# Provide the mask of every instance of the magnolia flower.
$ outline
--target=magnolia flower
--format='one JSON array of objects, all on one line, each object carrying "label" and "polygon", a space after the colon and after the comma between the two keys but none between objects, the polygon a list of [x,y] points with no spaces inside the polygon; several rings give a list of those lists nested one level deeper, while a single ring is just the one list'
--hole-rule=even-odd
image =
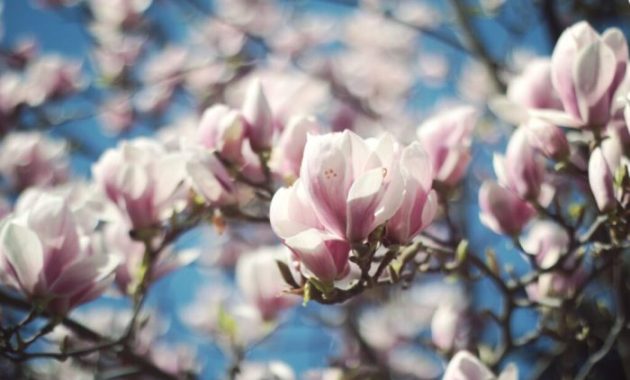
[{"label": "magnolia flower", "polygon": [[85,83],[81,73],[81,63],[68,60],[56,55],[43,56],[31,62],[27,68],[25,74],[26,98],[28,103],[33,106],[37,106],[50,99],[66,96],[74,93],[83,87]]},{"label": "magnolia flower", "polygon": [[618,135],[614,134],[603,141],[599,147],[595,148],[591,154],[588,165],[588,175],[590,187],[598,207],[602,212],[610,210],[616,206],[617,200],[621,200],[620,194],[615,188],[614,178],[619,167],[625,161],[622,159],[623,151],[623,147]]},{"label": "magnolia flower", "polygon": [[556,298],[568,298],[572,297],[583,282],[586,276],[585,271],[581,268],[577,268],[570,274],[566,274],[559,271],[544,273],[539,276],[536,282],[530,284],[526,287],[526,291],[528,298],[534,301],[548,300]]},{"label": "magnolia flower", "polygon": [[285,247],[280,246],[278,247],[269,247],[260,249],[245,255],[240,256],[236,266],[236,280],[239,288],[248,302],[252,303],[258,310],[264,320],[272,320],[276,318],[280,312],[299,301],[299,297],[292,295],[282,294],[287,286],[281,276],[277,266],[277,261],[286,262],[289,254]]},{"label": "magnolia flower", "polygon": [[300,173],[304,188],[322,225],[329,231],[352,242],[362,241],[376,228],[387,221],[396,213],[402,201],[403,184],[400,169],[392,162],[398,146],[390,135],[385,135],[378,139],[367,142],[352,132],[347,130],[340,133],[334,133],[318,136],[309,136],[305,149]]},{"label": "magnolia flower", "polygon": [[536,119],[530,119],[526,124],[522,126],[526,131],[529,143],[547,157],[556,160],[561,160],[565,159],[569,156],[570,150],[569,143],[565,134],[560,127],[554,125],[544,121]]},{"label": "magnolia flower", "polygon": [[274,124],[271,109],[263,91],[260,81],[256,80],[250,84],[242,106],[242,113],[245,120],[246,130],[252,149],[257,152],[270,149],[272,141],[274,129]]},{"label": "magnolia flower", "polygon": [[526,253],[535,256],[538,265],[543,268],[548,268],[556,264],[561,256],[567,252],[570,242],[569,237],[565,229],[555,223],[548,221],[539,221],[530,228],[527,237],[521,239],[521,244]]},{"label": "magnolia flower", "polygon": [[300,268],[303,274],[308,277],[315,277],[325,282],[329,283],[344,277],[349,273],[349,258],[350,244],[344,240],[326,231],[316,215],[313,204],[299,178],[290,188],[282,188],[277,191],[272,200],[270,207],[270,222],[274,231],[292,251],[297,260],[302,264]]},{"label": "magnolia flower", "polygon": [[0,172],[15,190],[21,190],[31,186],[49,186],[67,181],[68,176],[68,166],[67,147],[64,142],[49,139],[46,135],[36,132],[13,132],[4,138],[0,147]]},{"label": "magnolia flower", "polygon": [[113,279],[112,275],[118,264],[117,256],[100,253],[93,248],[89,237],[80,233],[73,215],[62,198],[54,196],[42,196],[26,211],[12,215],[4,220],[0,228],[0,266],[12,284],[20,289],[28,298],[55,313],[64,314],[73,308],[100,296],[110,284]]},{"label": "magnolia flower", "polygon": [[[569,255],[570,240],[566,230],[556,223],[545,221],[540,221],[533,225],[526,237],[521,240],[521,244],[526,253],[535,256],[536,264],[541,268],[547,270],[558,264],[559,260],[565,255]],[[570,296],[584,280],[585,272],[581,267],[576,267],[576,259],[573,255],[565,258],[559,269],[542,273],[535,282],[526,287],[528,297],[534,300],[540,300],[544,298]]]},{"label": "magnolia flower", "polygon": [[508,84],[506,96],[492,99],[489,105],[492,110],[501,118],[513,124],[518,124],[526,122],[530,118],[529,110],[545,109],[562,110],[562,104],[552,87],[551,76],[551,60],[547,58],[536,58],[527,63],[524,70],[517,76],[510,80]]},{"label": "magnolia flower", "polygon": [[478,113],[473,107],[460,107],[437,115],[428,120],[419,127],[418,136],[422,145],[429,155],[435,175],[435,179],[448,185],[453,186],[465,175],[465,171],[471,158],[470,151],[473,130],[477,122]]},{"label": "magnolia flower", "polygon": [[128,219],[134,228],[148,227],[158,222],[165,212],[171,211],[177,201],[182,197],[176,190],[185,178],[184,161],[183,153],[167,153],[163,147],[156,142],[145,139],[136,139],[129,141],[123,141],[117,148],[106,151],[92,167],[92,171],[95,182],[102,188],[111,201],[115,203]]},{"label": "magnolia flower", "polygon": [[526,224],[535,216],[536,212],[534,208],[529,204],[521,199],[511,191],[500,186],[496,183],[491,181],[486,181],[482,185],[479,191],[479,204],[481,211],[480,218],[483,224],[496,233],[501,234],[515,235],[519,233]]},{"label": "magnolia flower", "polygon": [[402,174],[404,191],[402,195],[402,203],[398,210],[387,223],[387,235],[390,240],[403,244],[407,243],[431,223],[436,214],[438,206],[437,194],[431,187],[433,176],[430,159],[418,143],[414,143],[404,149],[401,155],[400,165]]},{"label": "magnolia flower", "polygon": [[529,135],[524,128],[519,128],[513,134],[508,144],[505,157],[501,155],[495,154],[493,160],[495,172],[500,184],[509,189],[523,199],[536,199],[540,193],[545,173],[544,166],[544,162],[540,154],[536,150],[529,140]]},{"label": "magnolia flower", "polygon": [[203,114],[199,124],[198,137],[200,144],[205,147],[213,149],[220,153],[223,158],[236,162],[242,161],[242,146],[245,135],[245,121],[241,113],[222,104],[216,104],[206,110]]},{"label": "magnolia flower", "polygon": [[195,150],[187,160],[185,169],[192,186],[196,191],[200,195],[210,204],[217,206],[221,206],[232,205],[245,202],[250,198],[252,194],[249,188],[240,186],[237,184],[221,161],[211,151]]},{"label": "magnolia flower", "polygon": [[89,235],[97,228],[100,222],[106,222],[114,220],[119,217],[119,213],[114,204],[110,202],[100,188],[93,184],[84,182],[70,182],[52,187],[31,187],[20,193],[20,195],[15,204],[15,212],[20,213],[27,212],[31,207],[41,199],[51,195],[63,198],[72,214],[79,230],[84,234]]},{"label": "magnolia flower", "polygon": [[619,29],[613,28],[608,29],[603,35],[599,35],[587,22],[582,21],[565,30],[560,37],[557,43],[552,56],[552,83],[563,105],[564,113],[551,111],[539,113],[555,124],[576,127],[600,128],[606,125],[610,118],[613,99],[616,89],[622,81],[625,74],[628,58],[628,48],[626,40],[623,34]]},{"label": "magnolia flower", "polygon": [[281,177],[291,181],[298,177],[308,133],[309,134],[317,134],[322,129],[314,118],[310,117],[297,116],[290,119],[286,127],[281,133],[278,141],[274,146],[268,165],[273,172]]},{"label": "magnolia flower", "polygon": [[467,351],[459,351],[449,362],[444,374],[443,380],[490,380],[494,379],[499,380],[518,380],[518,371],[515,365],[509,364],[501,373],[498,377],[494,375],[491,370],[476,357]]},{"label": "magnolia flower", "polygon": [[520,240],[526,253],[535,256],[535,260],[538,266],[547,270],[558,264],[560,259],[565,255],[572,255],[564,258],[559,268],[541,274],[534,283],[527,285],[526,291],[529,298],[536,301],[547,298],[557,297],[561,298],[571,296],[584,280],[586,273],[581,266],[577,266],[576,257],[569,252],[570,244],[570,238],[564,228],[557,224],[549,221],[540,221],[533,225],[526,238]]}]

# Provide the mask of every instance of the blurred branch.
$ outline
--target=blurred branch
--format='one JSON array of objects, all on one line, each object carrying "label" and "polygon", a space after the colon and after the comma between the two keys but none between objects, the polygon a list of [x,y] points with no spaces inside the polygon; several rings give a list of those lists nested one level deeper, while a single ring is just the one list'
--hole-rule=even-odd
[{"label": "blurred branch", "polygon": [[560,36],[562,32],[563,28],[559,19],[556,12],[554,0],[542,0],[542,8],[547,26],[548,31],[551,39],[551,46],[553,46]]},{"label": "blurred branch", "polygon": [[[153,363],[144,357],[137,354],[129,347],[125,345],[114,344],[103,336],[87,327],[75,320],[68,317],[63,317],[60,323],[74,333],[79,337],[96,343],[98,350],[120,348],[116,353],[123,361],[131,363],[136,366],[144,373],[152,376],[157,379],[172,380],[176,380],[176,377],[163,371]],[[0,303],[7,306],[20,310],[28,311],[32,309],[31,304],[26,301],[0,290]],[[52,357],[59,360],[62,360],[70,356],[73,352],[64,353],[60,352],[59,354],[47,353],[42,353],[39,357]],[[74,353],[78,355],[85,355],[91,353],[93,350],[82,350]],[[48,318],[56,318],[49,313],[44,311],[42,315]],[[24,361],[30,359],[29,353],[25,353]]]},{"label": "blurred branch", "polygon": [[484,45],[481,41],[473,25],[471,16],[467,14],[466,7],[462,0],[451,0],[451,2],[455,11],[460,24],[464,32],[470,46],[470,49],[484,66],[490,75],[495,91],[500,92],[505,92],[506,86],[501,80],[498,73],[499,65],[491,58],[489,53]]}]

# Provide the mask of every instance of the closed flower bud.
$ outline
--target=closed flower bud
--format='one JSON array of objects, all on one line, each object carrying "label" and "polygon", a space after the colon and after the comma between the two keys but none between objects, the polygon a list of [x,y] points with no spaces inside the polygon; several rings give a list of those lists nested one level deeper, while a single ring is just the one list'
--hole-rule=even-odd
[{"label": "closed flower bud", "polygon": [[257,152],[271,149],[271,147],[274,130],[274,125],[272,112],[259,81],[254,81],[249,86],[242,108],[242,113],[246,123],[247,135],[250,141],[252,149]]},{"label": "closed flower bud", "polygon": [[523,128],[519,128],[513,134],[508,144],[505,157],[499,155],[495,155],[494,160],[494,168],[500,184],[516,193],[520,197],[524,199],[536,199],[539,195],[544,178],[544,163],[541,156],[532,145],[529,140],[527,131]]},{"label": "closed flower bud", "polygon": [[526,129],[529,141],[535,147],[543,154],[547,157],[559,161],[567,158],[570,152],[569,144],[566,136],[560,127],[541,120],[531,119],[527,124],[522,127]]},{"label": "closed flower bud", "polygon": [[274,146],[269,163],[270,169],[276,174],[283,178],[291,181],[298,177],[308,133],[309,134],[318,134],[321,128],[315,119],[311,117],[296,116],[290,119],[287,125],[281,134],[278,142]]},{"label": "closed flower bud", "polygon": [[408,243],[418,234],[431,223],[436,214],[438,206],[437,194],[431,187],[433,176],[430,159],[418,143],[414,143],[403,150],[400,163],[403,180],[404,191],[402,195],[403,201],[398,210],[387,223],[387,235],[389,240],[402,244]]},{"label": "closed flower bud", "polygon": [[243,140],[245,136],[245,129],[244,120],[239,111],[233,110],[223,104],[218,104],[207,109],[203,114],[199,126],[198,133],[199,141],[203,146],[217,151],[226,159],[236,162],[241,161]]},{"label": "closed flower bud", "polygon": [[480,218],[483,224],[498,234],[517,235],[536,213],[535,209],[512,192],[491,181],[487,181],[482,184],[479,193],[479,203],[481,211]]},{"label": "closed flower bud", "polygon": [[435,175],[435,179],[453,187],[464,175],[471,158],[470,149],[472,141],[472,134],[478,118],[478,113],[473,107],[461,107],[432,117],[419,127],[418,136],[422,145],[430,157]]}]

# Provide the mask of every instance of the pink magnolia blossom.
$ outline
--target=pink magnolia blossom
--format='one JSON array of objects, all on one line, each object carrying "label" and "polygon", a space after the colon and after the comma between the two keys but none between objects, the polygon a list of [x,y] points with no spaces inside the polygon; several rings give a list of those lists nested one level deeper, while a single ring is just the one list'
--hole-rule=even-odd
[{"label": "pink magnolia blossom", "polygon": [[296,115],[312,115],[320,113],[327,105],[330,100],[330,92],[329,85],[325,80],[313,77],[295,69],[289,64],[282,62],[270,62],[271,67],[255,71],[237,83],[227,95],[230,104],[242,104],[249,88],[255,80],[260,80],[267,100],[271,109],[276,130],[283,130],[291,118]]},{"label": "pink magnolia blossom", "polygon": [[518,380],[518,371],[515,365],[511,364],[504,369],[498,377],[493,374],[491,370],[476,357],[469,352],[465,351],[459,351],[449,362],[444,374],[443,380],[487,380],[491,379],[504,380]]},{"label": "pink magnolia blossom", "polygon": [[599,147],[595,148],[591,154],[588,164],[588,175],[590,188],[600,211],[608,211],[615,207],[617,203],[616,200],[620,200],[619,194],[615,187],[614,180],[616,172],[622,163],[623,148],[622,144],[617,135],[613,134],[608,138],[603,141]]},{"label": "pink magnolia blossom", "polygon": [[546,109],[557,110],[562,110],[562,104],[556,93],[553,89],[551,77],[551,60],[547,58],[534,58],[527,64],[522,72],[508,83],[507,93],[505,97],[497,97],[490,102],[490,106],[493,111],[504,120],[514,124],[518,124],[526,122],[530,117],[530,110]]},{"label": "pink magnolia blossom", "polygon": [[559,127],[544,121],[536,119],[531,119],[523,126],[527,133],[529,142],[544,155],[549,158],[556,160],[562,160],[568,158],[570,151],[570,147],[566,136],[562,129]]},{"label": "pink magnolia blossom", "polygon": [[0,147],[0,174],[5,177],[14,189],[21,190],[31,186],[49,186],[65,182],[69,175],[68,170],[67,145],[63,142],[50,139],[44,134],[37,132],[15,132],[9,134],[4,138]]},{"label": "pink magnolia blossom", "polygon": [[198,362],[197,364],[196,352],[194,348],[186,344],[179,343],[174,345],[159,341],[151,345],[150,356],[153,362],[161,369],[167,373],[179,378],[184,377],[192,372],[196,372],[200,370]]},{"label": "pink magnolia blossom", "polygon": [[318,134],[322,129],[315,119],[311,117],[295,116],[289,120],[288,124],[281,133],[277,142],[274,146],[269,162],[269,166],[273,173],[291,182],[298,177],[301,165],[308,134]]},{"label": "pink magnolia blossom", "polygon": [[500,186],[496,183],[491,181],[486,181],[482,185],[479,191],[479,204],[481,211],[480,218],[483,224],[496,233],[500,234],[517,235],[536,213],[535,209],[529,204],[521,199],[511,191]]},{"label": "pink magnolia blossom", "polygon": [[212,151],[196,149],[187,160],[185,169],[193,188],[200,195],[210,204],[217,206],[235,205],[244,202],[251,197],[251,191],[237,183],[220,160],[216,156]]},{"label": "pink magnolia blossom", "polygon": [[400,169],[393,160],[399,146],[390,135],[384,135],[378,139],[367,141],[347,130],[343,132],[316,136],[309,136],[305,149],[300,173],[304,188],[322,225],[331,232],[352,242],[362,241],[376,228],[387,221],[396,213],[402,201],[403,183]]},{"label": "pink magnolia blossom", "polygon": [[100,222],[106,222],[114,220],[120,215],[116,207],[95,184],[90,183],[73,181],[51,187],[31,187],[21,192],[15,204],[15,211],[18,213],[25,213],[36,203],[42,198],[50,196],[60,197],[64,199],[69,209],[72,213],[78,229],[84,234],[89,235],[97,228]]},{"label": "pink magnolia blossom", "polygon": [[247,91],[242,108],[242,113],[245,120],[246,132],[253,150],[257,152],[270,149],[272,141],[274,129],[274,124],[271,109],[263,91],[262,87],[259,81],[255,80],[250,85]]},{"label": "pink magnolia blossom", "polygon": [[92,167],[92,173],[95,181],[104,191],[111,201],[115,203],[128,219],[134,228],[140,228],[152,226],[159,221],[163,214],[171,210],[180,194],[176,191],[185,178],[184,157],[179,153],[167,153],[163,146],[151,140],[143,139],[137,139],[128,141],[123,141],[117,148],[106,151]]},{"label": "pink magnolia blossom", "polygon": [[386,229],[388,238],[396,243],[406,244],[431,223],[436,214],[438,206],[437,194],[431,187],[433,179],[433,173],[430,160],[428,156],[417,142],[405,148],[402,152],[400,162],[404,191],[402,195],[403,200],[398,210],[387,223]]},{"label": "pink magnolia blossom", "polygon": [[545,173],[544,162],[543,158],[530,142],[529,135],[525,128],[519,128],[513,133],[508,144],[505,156],[495,154],[494,159],[494,169],[500,184],[509,189],[523,199],[535,199],[539,196]]},{"label": "pink magnolia blossom", "polygon": [[465,175],[465,171],[471,158],[470,151],[473,130],[477,122],[478,113],[473,107],[460,107],[437,115],[428,120],[419,127],[418,136],[422,145],[429,155],[435,175],[435,179],[453,187]]},{"label": "pink magnolia blossom", "polygon": [[26,98],[29,104],[33,106],[37,106],[48,100],[62,97],[70,95],[78,91],[86,84],[81,72],[81,63],[68,60],[56,55],[47,55],[32,61],[27,68],[25,74]]},{"label": "pink magnolia blossom", "polygon": [[118,264],[117,256],[100,253],[93,248],[89,237],[81,234],[76,225],[74,217],[63,199],[55,196],[42,196],[25,212],[12,215],[5,220],[0,228],[1,266],[13,285],[17,287],[30,299],[45,306],[49,310],[63,315],[74,307],[100,296],[110,284],[113,279],[113,272]]},{"label": "pink magnolia blossom", "polygon": [[580,127],[601,128],[610,120],[613,97],[625,74],[628,58],[628,48],[626,40],[620,29],[610,28],[600,35],[587,23],[583,21],[575,24],[563,32],[557,43],[552,56],[552,83],[561,100],[564,110],[564,114],[554,113],[547,113],[552,122],[561,125]]},{"label": "pink magnolia blossom", "polygon": [[349,258],[350,244],[343,239],[327,232],[319,221],[309,196],[299,178],[290,188],[282,188],[277,191],[272,200],[270,207],[270,222],[274,231],[292,251],[297,260],[301,263],[301,272],[308,277],[315,277],[325,282],[332,282],[346,276],[349,272]]},{"label": "pink magnolia blossom", "polygon": [[231,161],[238,162],[242,161],[242,147],[245,136],[245,121],[243,116],[240,112],[222,104],[216,104],[206,110],[203,114],[199,125],[198,134],[199,142],[205,147],[216,150],[222,157]]},{"label": "pink magnolia blossom", "polygon": [[[523,248],[527,254],[534,255],[537,265],[544,269],[548,269],[556,265],[563,256],[573,254],[569,252],[570,244],[570,239],[564,228],[557,224],[549,221],[540,221],[533,225],[528,234],[521,242]],[[527,294],[530,299],[538,301],[544,299],[570,297],[585,279],[586,273],[582,267],[576,265],[576,256],[569,256],[564,259],[559,268],[541,274],[536,281],[526,287]]]},{"label": "pink magnolia blossom", "polygon": [[521,244],[526,253],[535,256],[537,264],[543,268],[548,268],[556,264],[562,255],[566,254],[569,247],[570,241],[568,234],[563,228],[555,223],[548,221],[539,221],[532,226],[526,237],[521,239]]},{"label": "pink magnolia blossom", "polygon": [[240,256],[236,266],[236,280],[239,288],[248,302],[252,303],[257,309],[264,320],[271,320],[276,319],[283,310],[294,305],[300,301],[299,297],[282,293],[288,288],[281,276],[276,263],[278,261],[286,263],[290,253],[285,247],[280,246],[278,247],[268,247],[262,248],[245,255]]}]

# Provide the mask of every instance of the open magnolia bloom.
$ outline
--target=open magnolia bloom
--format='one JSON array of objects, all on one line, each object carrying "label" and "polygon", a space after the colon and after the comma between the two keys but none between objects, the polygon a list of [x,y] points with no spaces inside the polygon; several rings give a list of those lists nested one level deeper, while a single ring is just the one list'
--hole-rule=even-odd
[{"label": "open magnolia bloom", "polygon": [[74,216],[70,211],[64,199],[56,196],[40,196],[29,210],[9,216],[0,226],[0,249],[2,270],[6,276],[5,280],[19,289],[32,301],[53,312],[63,315],[73,308],[100,296],[112,282],[114,271],[119,263],[117,256],[99,252],[93,248],[91,238],[81,233],[76,224]]},{"label": "open magnolia bloom", "polygon": [[0,146],[0,173],[10,184],[13,189],[22,190],[32,186],[50,186],[67,181],[69,175],[68,160],[68,146],[64,142],[52,139],[39,132],[13,132],[4,137]]},{"label": "open magnolia bloom", "polygon": [[273,230],[293,252],[298,261],[302,263],[307,277],[315,277],[327,283],[343,278],[349,271],[349,251],[353,243],[363,243],[379,226],[384,226],[388,238],[391,242],[407,243],[431,222],[437,210],[437,197],[431,187],[433,176],[432,167],[428,156],[417,142],[404,148],[389,135],[384,135],[379,138],[365,140],[350,131],[314,136],[309,136],[306,145],[299,179],[290,187],[277,190],[270,207],[270,219]]},{"label": "open magnolia bloom", "polygon": [[129,221],[133,228],[140,228],[149,227],[160,221],[164,213],[172,209],[177,201],[184,195],[177,191],[185,176],[184,158],[181,152],[167,152],[161,144],[148,139],[136,139],[129,141],[124,141],[115,149],[111,149],[105,152],[97,163],[93,165],[92,170],[95,182],[100,186],[108,197],[121,211]]},{"label": "open magnolia bloom", "polygon": [[282,188],[277,191],[270,206],[270,219],[273,230],[293,252],[295,257],[303,264],[302,271],[308,277],[315,277],[326,282],[331,282],[344,277],[349,271],[349,258],[350,244],[343,239],[325,231],[324,227],[319,221],[307,193],[302,184],[301,180],[297,180],[290,188]]},{"label": "open magnolia bloom", "polygon": [[392,217],[400,207],[403,184],[400,168],[395,163],[400,148],[391,135],[384,135],[377,140],[368,142],[352,132],[345,131],[341,133],[334,133],[318,136],[309,136],[305,149],[300,176],[306,193],[313,205],[317,218],[328,231],[351,242],[361,242],[377,227]]},{"label": "open magnolia bloom", "polygon": [[628,59],[628,46],[622,31],[616,28],[610,28],[600,35],[586,22],[582,21],[565,30],[560,37],[553,52],[551,63],[551,72],[552,84],[560,99],[563,106],[564,111],[550,110],[534,110],[532,114],[558,125],[574,127],[603,128],[610,119],[614,94],[624,77]]}]

